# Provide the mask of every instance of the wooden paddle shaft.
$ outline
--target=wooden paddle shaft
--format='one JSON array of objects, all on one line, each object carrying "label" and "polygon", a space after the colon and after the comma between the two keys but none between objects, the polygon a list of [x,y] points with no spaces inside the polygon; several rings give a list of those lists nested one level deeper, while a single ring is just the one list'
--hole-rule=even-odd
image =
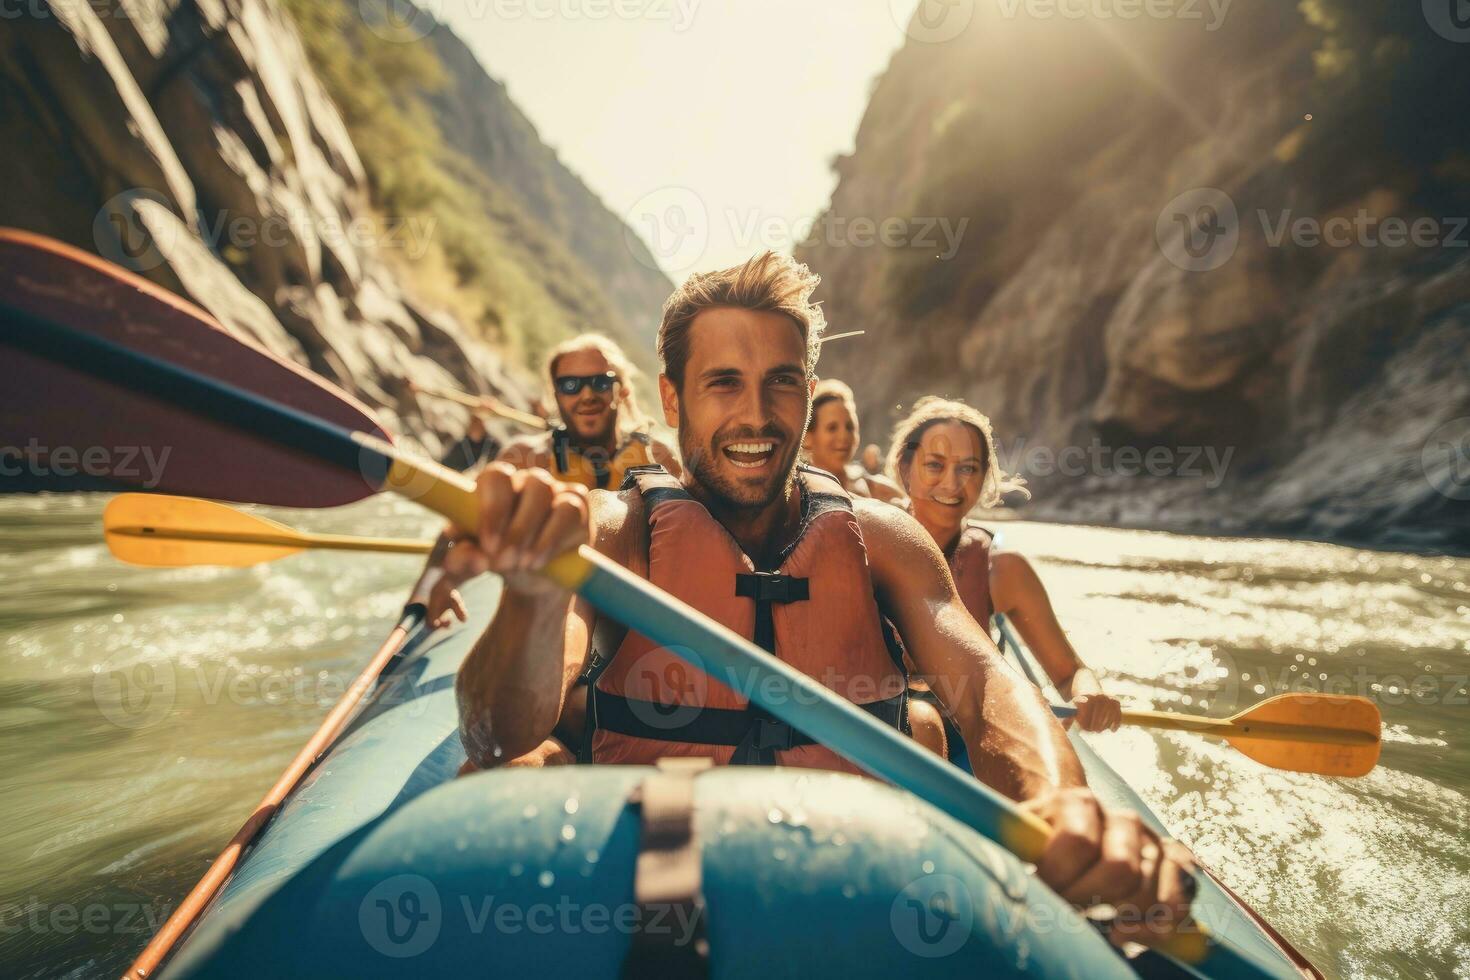
[{"label": "wooden paddle shaft", "polygon": [[549,425],[546,420],[537,415],[511,408],[493,398],[488,401],[484,398],[470,395],[466,393],[443,389],[433,389],[419,386],[417,390],[432,397],[448,400],[469,408],[479,410],[488,410],[504,418],[535,428],[546,429]]},{"label": "wooden paddle shaft", "polygon": [[237,532],[184,529],[159,530],[151,527],[118,527],[107,530],[109,534],[156,540],[175,540],[259,545],[263,547],[314,548],[329,550],[405,554],[427,554],[432,550],[433,542],[429,541],[307,533],[303,532],[286,534],[258,533],[244,534]]},{"label": "wooden paddle shaft", "polygon": [[1186,731],[1223,737],[1256,737],[1276,740],[1348,745],[1373,745],[1379,740],[1371,733],[1337,728],[1249,720],[1242,717],[1215,719],[1151,710],[1124,710],[1122,714],[1123,723],[1162,729]]}]

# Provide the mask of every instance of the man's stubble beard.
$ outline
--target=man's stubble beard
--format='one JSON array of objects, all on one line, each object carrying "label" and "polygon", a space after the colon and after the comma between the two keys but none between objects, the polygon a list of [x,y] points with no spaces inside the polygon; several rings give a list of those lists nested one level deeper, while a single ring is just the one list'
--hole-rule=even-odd
[{"label": "man's stubble beard", "polygon": [[722,433],[716,432],[707,445],[700,445],[681,428],[678,434],[681,454],[685,465],[694,479],[713,501],[731,510],[759,510],[782,498],[789,493],[793,485],[799,446],[768,427],[759,433],[741,432],[741,437],[755,441],[764,436],[773,436],[781,441],[789,455],[783,475],[771,481],[762,497],[752,500],[741,486],[729,480],[719,471],[714,444],[722,439]]},{"label": "man's stubble beard", "polygon": [[[573,443],[579,446],[594,447],[614,444],[616,437],[618,418],[618,409],[615,403],[607,413],[605,422],[601,429],[589,436],[582,436],[575,423],[564,414],[562,421]],[[571,411],[575,412],[576,406]]]}]

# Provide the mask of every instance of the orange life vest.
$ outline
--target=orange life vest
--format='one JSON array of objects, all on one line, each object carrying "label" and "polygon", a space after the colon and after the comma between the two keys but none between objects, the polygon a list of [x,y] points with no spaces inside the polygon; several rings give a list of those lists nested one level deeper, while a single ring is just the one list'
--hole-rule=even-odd
[{"label": "orange life vest", "polygon": [[[830,475],[807,467],[798,467],[802,530],[771,572],[760,571],[725,529],[662,466],[631,469],[625,486],[639,489],[650,525],[649,576],[652,582],[892,725],[906,731],[907,683],[898,646],[886,629],[874,596],[865,547],[848,495]],[[589,693],[587,749],[593,762],[643,765],[665,756],[702,756],[721,764],[777,764],[857,772],[847,761],[757,708],[730,686],[705,674],[638,633],[629,631],[611,659],[596,666]]]},{"label": "orange life vest", "polygon": [[650,437],[645,433],[637,431],[628,434],[626,439],[612,454],[600,449],[578,447],[572,441],[567,430],[563,426],[550,432],[550,471],[560,480],[571,483],[579,483],[590,489],[606,489],[620,487],[629,469],[652,464]]},{"label": "orange life vest", "polygon": [[953,548],[945,554],[958,592],[967,609],[979,624],[988,632],[994,611],[990,588],[990,564],[993,536],[979,524],[967,521]]}]

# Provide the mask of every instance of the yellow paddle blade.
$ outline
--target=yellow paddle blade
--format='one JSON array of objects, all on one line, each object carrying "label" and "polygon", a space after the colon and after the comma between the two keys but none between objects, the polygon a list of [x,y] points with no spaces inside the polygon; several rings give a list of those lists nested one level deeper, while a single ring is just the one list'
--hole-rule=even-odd
[{"label": "yellow paddle blade", "polygon": [[103,516],[104,537],[114,557],[134,565],[171,567],[202,565],[245,567],[295,554],[309,545],[309,539],[282,524],[206,500],[168,495],[127,493],[118,495],[106,506]]},{"label": "yellow paddle blade", "polygon": [[1275,696],[1229,719],[1230,731],[1221,733],[1231,745],[1255,761],[1282,770],[1336,776],[1364,776],[1376,766],[1381,749],[1381,717],[1377,706],[1365,697],[1299,693]]}]

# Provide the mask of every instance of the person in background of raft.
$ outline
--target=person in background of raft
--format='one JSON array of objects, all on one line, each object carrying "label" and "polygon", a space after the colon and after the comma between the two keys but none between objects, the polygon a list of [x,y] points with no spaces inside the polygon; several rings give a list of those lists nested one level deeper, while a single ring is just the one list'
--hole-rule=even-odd
[{"label": "person in background of raft", "polygon": [[883,462],[880,447],[876,444],[869,444],[863,448],[860,458],[861,465],[866,473],[876,475],[881,473]]},{"label": "person in background of raft", "polygon": [[509,443],[497,459],[519,468],[540,467],[564,482],[578,483],[590,489],[617,490],[629,468],[656,462],[678,472],[680,467],[671,448],[648,433],[652,425],[639,409],[631,377],[633,369],[625,354],[613,341],[599,334],[585,334],[562,343],[549,354],[546,369],[561,421],[546,434],[520,437]]},{"label": "person in background of raft", "polygon": [[1106,693],[1092,670],[1082,661],[1059,624],[1044,586],[1028,560],[1018,553],[995,550],[992,534],[966,516],[977,506],[1000,506],[1004,493],[1015,489],[1025,493],[1023,480],[1007,476],[1000,467],[990,420],[963,402],[930,396],[920,400],[894,430],[888,465],[890,475],[903,486],[909,497],[908,509],[941,548],[967,609],[988,632],[992,615],[1005,614],[1015,626],[1060,693],[1078,708],[1074,721],[1085,731],[1117,730],[1121,722],[1121,705]]},{"label": "person in background of raft", "polygon": [[872,473],[854,474],[852,463],[859,437],[857,410],[852,390],[848,385],[836,379],[822,379],[816,383],[813,395],[811,416],[802,443],[802,448],[810,464],[835,476],[848,493],[892,503],[902,499],[903,491],[886,477]]},{"label": "person in background of raft", "polygon": [[497,458],[501,448],[499,441],[488,432],[484,419],[472,411],[464,436],[450,447],[439,460],[441,464],[458,472],[477,471],[483,464]]},{"label": "person in background of raft", "polygon": [[[651,423],[640,411],[631,379],[632,366],[619,346],[604,336],[588,333],[562,343],[549,353],[546,368],[561,420],[547,433],[514,438],[495,458],[518,469],[539,468],[551,472],[556,479],[594,490],[617,490],[629,468],[657,462],[676,474],[682,471],[674,453],[666,444],[649,434]],[[437,628],[468,619],[463,597],[441,573],[449,539],[441,534],[413,594],[426,596],[426,621]]]},{"label": "person in background of raft", "polygon": [[821,470],[795,465],[810,413],[822,314],[809,300],[818,278],[790,257],[767,252],[738,267],[690,277],[666,303],[659,333],[660,391],[665,420],[676,429],[687,472],[679,479],[658,465],[635,470],[619,494],[593,493],[541,471],[492,463],[478,476],[479,528],[457,534],[446,572],[459,580],[492,571],[504,577],[503,599],[455,677],[460,736],[470,769],[500,768],[555,744],[569,694],[590,665],[592,692],[581,745],[593,763],[646,765],[668,756],[707,758],[718,764],[790,765],[856,773],[851,763],[747,702],[735,690],[686,666],[679,657],[611,619],[538,572],[556,556],[585,544],[745,636],[887,724],[903,730],[907,695],[902,655],[883,628],[884,615],[896,625],[916,666],[945,692],[978,777],[1057,829],[1037,861],[1037,877],[1074,904],[1124,910],[1109,928],[1112,942],[1157,944],[1187,920],[1195,891],[1194,860],[1183,844],[1158,837],[1136,812],[1106,809],[1087,787],[1081,763],[1039,691],[1011,670],[959,598],[940,550],[921,524],[901,509],[851,495]]}]

